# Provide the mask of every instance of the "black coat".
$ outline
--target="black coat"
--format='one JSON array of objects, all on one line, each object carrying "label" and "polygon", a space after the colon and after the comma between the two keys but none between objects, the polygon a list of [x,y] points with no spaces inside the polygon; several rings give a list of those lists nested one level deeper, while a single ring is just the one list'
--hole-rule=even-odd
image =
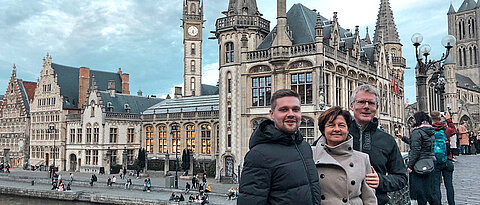
[{"label": "black coat", "polygon": [[410,144],[409,159],[407,167],[413,170],[414,166],[419,159],[430,158],[435,159],[434,150],[434,142],[435,138],[434,135],[435,131],[432,126],[428,125],[429,126],[423,126],[416,128],[412,131],[410,140],[411,142]]},{"label": "black coat", "polygon": [[300,133],[290,134],[281,131],[275,128],[274,122],[270,120],[266,120],[259,125],[255,132],[251,135],[249,146],[250,150],[245,156],[242,174],[241,176],[238,203],[240,205],[263,204],[300,204],[304,205],[313,204],[320,204],[320,189],[318,176],[312,156],[312,149],[310,145],[304,141]]},{"label": "black coat", "polygon": [[389,134],[378,128],[378,121],[375,117],[372,122],[370,122],[362,132],[360,128],[354,120],[349,128],[349,132],[354,138],[354,149],[368,154],[370,158],[370,162],[379,176],[380,181],[376,191],[377,200],[380,205],[386,204],[389,200],[387,192],[397,191],[405,187],[408,181],[407,172],[404,162],[397,144],[394,138]]}]

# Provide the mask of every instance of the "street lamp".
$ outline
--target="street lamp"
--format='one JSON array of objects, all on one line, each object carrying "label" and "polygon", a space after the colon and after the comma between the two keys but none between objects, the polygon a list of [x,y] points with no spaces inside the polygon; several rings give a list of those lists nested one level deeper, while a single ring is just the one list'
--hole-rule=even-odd
[{"label": "street lamp", "polygon": [[56,141],[55,124],[53,123],[49,123],[48,127],[49,128],[45,131],[50,134],[50,137],[52,133],[54,134],[53,141],[54,142],[53,149],[53,165],[52,178],[55,171],[55,167],[56,167],[55,163],[56,159],[55,154],[56,156]]},{"label": "street lamp", "polygon": [[[431,52],[431,48],[429,44],[420,45],[423,40],[423,35],[416,33],[412,35],[411,41],[415,47],[415,51],[417,63],[416,81],[417,87],[417,111],[427,111],[427,73],[429,69],[434,69],[436,64],[444,62],[450,54],[450,50],[456,44],[456,40],[454,36],[450,35],[445,36],[442,40],[442,44],[446,49],[446,53],[442,54],[441,59],[437,60],[427,59]],[[443,95],[445,87],[445,78],[443,70],[443,66],[440,66],[434,74],[438,75],[438,77],[435,89],[436,89],[440,96],[440,107],[441,111],[444,111],[444,95]],[[423,63],[422,59],[425,58]]]},{"label": "street lamp", "polygon": [[174,187],[176,189],[178,189],[178,132],[177,128],[178,129],[177,125],[172,125],[171,128],[172,129],[171,132],[172,138],[176,139],[175,140],[175,160],[176,158],[175,165],[175,170]]}]

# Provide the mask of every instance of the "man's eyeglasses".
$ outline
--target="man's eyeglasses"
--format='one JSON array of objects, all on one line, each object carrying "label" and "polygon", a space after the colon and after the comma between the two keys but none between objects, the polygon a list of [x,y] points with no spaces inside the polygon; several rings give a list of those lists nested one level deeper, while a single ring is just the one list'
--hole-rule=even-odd
[{"label": "man's eyeglasses", "polygon": [[367,104],[368,106],[373,107],[377,105],[377,104],[376,102],[361,100],[360,101],[356,100],[353,102],[356,103],[358,105],[363,106]]}]

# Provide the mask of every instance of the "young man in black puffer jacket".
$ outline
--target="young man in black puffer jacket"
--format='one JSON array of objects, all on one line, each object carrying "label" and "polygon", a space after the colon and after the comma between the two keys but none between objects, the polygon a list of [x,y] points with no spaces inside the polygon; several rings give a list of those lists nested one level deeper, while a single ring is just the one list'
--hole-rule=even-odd
[{"label": "young man in black puffer jacket", "polygon": [[238,200],[238,205],[265,204],[300,204],[304,205],[315,204],[320,204],[320,189],[318,175],[313,161],[311,145],[304,141],[298,129],[301,121],[301,111],[300,102],[298,94],[291,90],[282,89],[272,94],[270,116],[273,120],[266,120],[260,124],[250,138],[249,146],[250,150],[245,156],[243,169],[240,182],[240,194]]}]

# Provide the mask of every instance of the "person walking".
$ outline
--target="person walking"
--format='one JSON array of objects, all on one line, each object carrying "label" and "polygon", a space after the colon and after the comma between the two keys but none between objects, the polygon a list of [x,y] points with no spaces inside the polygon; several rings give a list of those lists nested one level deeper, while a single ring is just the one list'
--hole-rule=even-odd
[{"label": "person walking", "polygon": [[195,189],[196,187],[196,178],[195,174],[192,178],[192,189]]},{"label": "person walking", "polygon": [[388,192],[398,191],[406,186],[408,180],[406,168],[401,154],[396,141],[391,135],[380,129],[378,120],[375,116],[379,107],[380,97],[377,89],[370,85],[365,84],[357,87],[353,92],[350,104],[354,119],[351,126],[349,126],[349,132],[353,137],[353,149],[368,154],[370,158],[370,163],[373,167],[375,172],[367,174],[366,181],[368,185],[376,190],[377,201],[379,205],[384,205],[389,201]]},{"label": "person walking", "polygon": [[477,135],[472,131],[470,131],[469,134],[469,154],[473,154],[475,155],[477,154],[476,145],[476,139]]},{"label": "person walking", "polygon": [[270,120],[265,120],[256,128],[249,141],[249,152],[245,155],[243,167],[240,180],[240,194],[237,203],[239,205],[262,204],[300,204],[305,205],[316,204],[320,204],[320,188],[318,176],[313,159],[311,146],[305,141],[299,130],[302,116],[300,100],[298,94],[292,90],[282,89],[275,92],[271,98]]},{"label": "person walking", "polygon": [[313,158],[317,168],[320,182],[322,205],[334,205],[347,203],[353,205],[376,205],[377,201],[374,190],[366,184],[366,176],[374,171],[371,167],[368,154],[353,150],[353,137],[348,134],[348,128],[351,123],[351,116],[349,112],[339,107],[332,107],[326,111],[319,117],[318,122],[319,129],[322,134],[315,147],[313,153]]},{"label": "person walking", "polygon": [[477,153],[476,151],[477,154],[480,153],[480,130],[479,128],[478,133],[476,139],[477,139],[476,142],[475,147],[476,145],[476,149]]},{"label": "person walking", "polygon": [[427,201],[431,205],[440,205],[440,203],[435,195],[433,186],[434,184],[434,172],[433,174],[435,160],[434,147],[435,131],[431,124],[431,118],[424,112],[420,111],[414,114],[415,123],[413,124],[413,128],[410,139],[410,149],[408,157],[409,158],[407,169],[410,174],[410,196],[412,200],[417,200],[418,205],[426,205]]},{"label": "person walking", "polygon": [[[435,130],[435,154],[436,158],[434,174],[434,188],[435,196],[437,196],[437,200],[440,204],[442,196],[440,189],[442,178],[446,189],[447,199],[449,205],[455,205],[454,195],[453,178],[454,165],[452,159],[453,161],[453,156],[450,149],[451,139],[456,137],[456,128],[452,121],[451,116],[449,112],[447,112],[443,115],[437,111],[431,112],[432,124]],[[443,153],[443,147],[441,147],[444,142],[445,144],[445,153]],[[441,121],[441,117],[445,118],[445,123]]]},{"label": "person walking", "polygon": [[462,121],[460,126],[459,127],[459,134],[460,144],[461,154],[464,155],[469,153],[469,140],[468,131],[465,124],[466,124],[465,121]]},{"label": "person walking", "polygon": [[187,182],[186,181],[185,192],[185,193],[189,193],[189,192],[191,188],[190,184]]}]

